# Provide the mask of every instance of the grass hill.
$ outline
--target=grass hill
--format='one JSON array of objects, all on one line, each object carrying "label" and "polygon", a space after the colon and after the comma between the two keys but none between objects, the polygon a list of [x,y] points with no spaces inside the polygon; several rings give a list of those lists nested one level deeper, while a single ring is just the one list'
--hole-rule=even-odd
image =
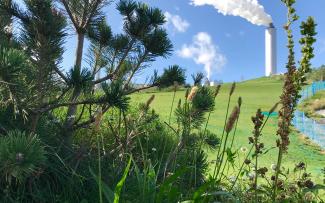
[{"label": "grass hill", "polygon": [[[237,98],[241,96],[243,100],[239,122],[235,140],[235,146],[239,149],[244,147],[249,148],[248,137],[252,135],[253,126],[251,118],[259,107],[263,111],[268,111],[275,103],[279,101],[279,97],[281,93],[282,81],[280,77],[276,77],[274,78],[261,78],[238,83],[234,94],[231,103],[230,111],[237,102]],[[325,165],[325,154],[321,151],[319,147],[312,144],[302,135],[294,131],[291,135],[290,139],[291,143],[289,148],[289,152],[284,159],[284,166],[290,168],[291,171],[296,164],[302,161],[306,163],[308,171],[312,173],[315,180],[320,179],[321,174],[321,170]],[[145,102],[153,93],[156,96],[154,101],[151,106],[159,114],[163,120],[167,121],[168,119],[172,100],[173,92],[143,92],[132,95],[132,101],[136,103]],[[220,93],[216,99],[216,105],[215,110],[211,115],[208,129],[220,136],[222,132],[226,110],[229,91],[231,84],[224,84],[221,89]],[[277,137],[276,133],[277,127],[277,117],[271,117],[263,132],[263,141],[267,149],[274,147]],[[261,166],[265,166],[270,170],[271,164],[276,164],[277,149],[271,149],[269,153],[263,156],[266,157],[260,161]],[[184,100],[185,90],[177,91],[174,106],[176,106],[179,99]],[[216,156],[216,152],[211,151],[209,154],[209,159],[213,160]],[[242,159],[246,155],[239,150],[239,159]]]}]

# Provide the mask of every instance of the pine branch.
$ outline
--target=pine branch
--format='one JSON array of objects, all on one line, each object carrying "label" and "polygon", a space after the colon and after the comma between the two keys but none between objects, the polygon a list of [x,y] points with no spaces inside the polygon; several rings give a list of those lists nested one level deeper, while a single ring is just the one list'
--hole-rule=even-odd
[{"label": "pine branch", "polygon": [[88,18],[84,21],[83,20],[84,24],[80,25],[83,27],[81,28],[86,28],[89,24],[92,19],[95,15],[96,11],[97,11],[99,6],[103,1],[104,0],[97,0],[92,7],[92,9]]},{"label": "pine branch", "polygon": [[70,19],[72,22],[76,30],[78,30],[79,27],[77,22],[76,21],[76,20],[73,15],[69,6],[66,0],[60,0],[61,2],[64,6],[70,18]]},{"label": "pine branch", "polygon": [[67,78],[58,67],[54,67],[55,72],[66,82],[64,83],[68,83],[68,79]]},{"label": "pine branch", "polygon": [[131,90],[125,94],[128,95],[133,94],[133,93],[148,89],[153,88],[151,87],[156,87],[159,85],[157,84],[151,84],[151,85],[143,87],[136,89]]},{"label": "pine branch", "polygon": [[96,84],[103,82],[109,79],[113,79],[113,74],[108,74],[108,75],[100,79],[94,81],[93,83]]}]

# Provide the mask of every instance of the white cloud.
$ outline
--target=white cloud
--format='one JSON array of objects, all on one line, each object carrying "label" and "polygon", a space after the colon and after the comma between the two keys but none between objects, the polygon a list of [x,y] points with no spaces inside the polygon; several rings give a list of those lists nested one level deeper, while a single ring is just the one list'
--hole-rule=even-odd
[{"label": "white cloud", "polygon": [[213,70],[220,71],[224,65],[225,65],[227,60],[225,56],[221,53],[218,47],[214,44],[212,39],[210,35],[205,32],[201,32],[194,36],[192,44],[189,45],[185,44],[183,45],[182,49],[177,51],[177,53],[180,57],[187,58],[192,58],[195,62],[197,64],[205,65],[204,66],[208,79],[210,79]]},{"label": "white cloud", "polygon": [[168,12],[165,12],[164,14],[166,18],[166,26],[173,26],[174,31],[181,32],[185,32],[188,28],[190,26],[189,22],[188,22],[180,17],[179,15],[174,15]]}]

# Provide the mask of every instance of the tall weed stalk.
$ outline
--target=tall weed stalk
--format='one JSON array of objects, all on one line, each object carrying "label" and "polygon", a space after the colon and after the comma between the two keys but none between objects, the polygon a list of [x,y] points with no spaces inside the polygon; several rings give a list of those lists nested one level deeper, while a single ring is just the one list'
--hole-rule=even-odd
[{"label": "tall weed stalk", "polygon": [[291,124],[298,99],[300,98],[299,92],[306,81],[306,75],[311,69],[310,61],[314,56],[312,47],[316,40],[314,37],[317,34],[315,30],[316,24],[313,18],[309,17],[306,22],[302,22],[300,27],[302,36],[299,42],[302,46],[301,50],[302,54],[302,58],[299,63],[299,69],[296,68],[294,46],[295,46],[291,27],[294,22],[298,20],[295,8],[294,9],[295,0],[281,0],[287,8],[287,23],[284,27],[287,33],[288,45],[287,45],[289,53],[286,67],[288,72],[285,74],[283,90],[280,100],[282,106],[279,112],[279,118],[277,134],[280,137],[277,139],[278,155],[275,177],[273,188],[272,200],[276,201],[279,177],[281,170],[282,160],[285,153],[287,153],[288,147],[290,143],[289,136],[291,129]]}]

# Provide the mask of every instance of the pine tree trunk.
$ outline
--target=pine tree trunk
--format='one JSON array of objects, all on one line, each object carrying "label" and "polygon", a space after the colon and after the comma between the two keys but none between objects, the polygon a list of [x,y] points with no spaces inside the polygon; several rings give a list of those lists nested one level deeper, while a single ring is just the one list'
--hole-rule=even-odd
[{"label": "pine tree trunk", "polygon": [[38,114],[37,112],[36,114],[32,116],[31,124],[30,129],[32,133],[35,133],[36,131],[37,126],[40,116],[39,112]]},{"label": "pine tree trunk", "polygon": [[[72,146],[73,126],[74,123],[77,110],[77,105],[70,105],[68,108],[66,119],[63,128],[64,126],[63,133],[63,141],[64,147],[69,148],[73,147]],[[85,37],[84,33],[78,33],[78,41],[76,53],[76,59],[74,69],[81,69],[82,57],[83,56],[84,38]],[[70,102],[76,102],[81,92],[80,90],[75,88],[70,99]]]},{"label": "pine tree trunk", "polygon": [[82,58],[83,54],[84,40],[85,36],[84,33],[78,33],[78,41],[76,53],[76,57],[75,66],[74,68],[81,69]]}]

